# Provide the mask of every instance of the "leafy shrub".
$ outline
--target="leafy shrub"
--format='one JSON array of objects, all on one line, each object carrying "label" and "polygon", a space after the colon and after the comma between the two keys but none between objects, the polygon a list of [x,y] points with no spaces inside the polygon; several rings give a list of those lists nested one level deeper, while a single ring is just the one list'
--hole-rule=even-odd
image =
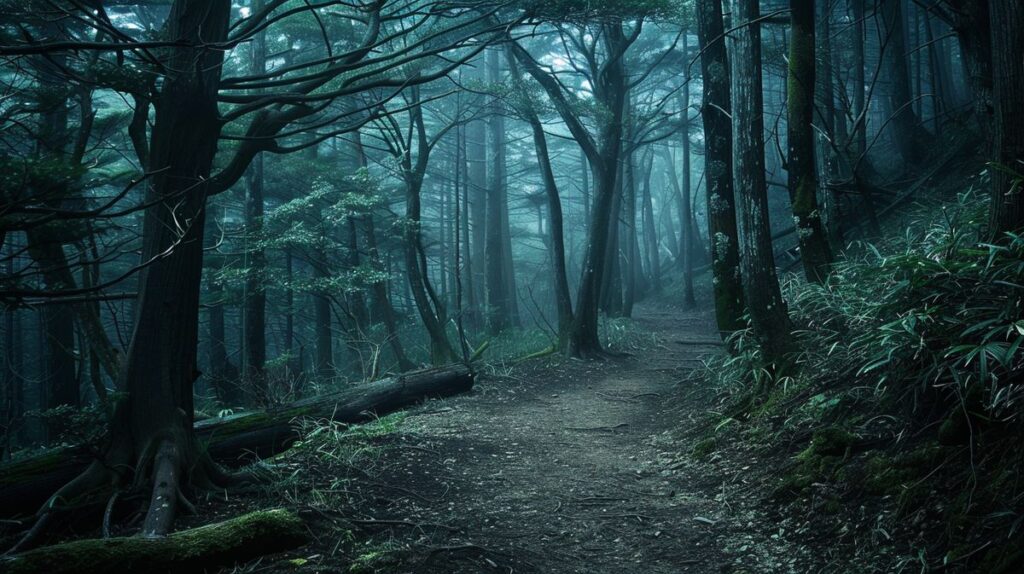
[{"label": "leafy shrub", "polygon": [[[1009,234],[992,244],[985,239],[987,200],[982,194],[966,193],[940,210],[923,211],[901,236],[876,245],[856,244],[825,285],[807,284],[790,277],[784,286],[800,351],[790,378],[775,379],[762,365],[756,341],[747,330],[734,334],[731,355],[712,359],[701,376],[720,387],[726,420],[748,419],[747,435],[779,445],[784,434],[792,444],[808,446],[785,485],[791,493],[815,482],[843,482],[848,496],[899,494],[897,517],[926,504],[920,486],[926,482],[948,497],[940,506],[949,526],[939,548],[968,548],[946,556],[992,563],[993,556],[1020,542],[1017,526],[1024,513],[1024,490],[1015,478],[1024,467],[1018,445],[1024,431],[1024,235]],[[814,453],[814,442],[824,429],[852,436],[847,455],[837,461]]]}]

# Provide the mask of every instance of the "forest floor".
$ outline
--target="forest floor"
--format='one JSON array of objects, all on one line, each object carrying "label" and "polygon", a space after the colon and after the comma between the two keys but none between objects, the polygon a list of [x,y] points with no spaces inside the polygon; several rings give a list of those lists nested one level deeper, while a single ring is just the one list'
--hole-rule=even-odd
[{"label": "forest floor", "polygon": [[[429,403],[400,416],[386,431],[367,435],[363,446],[339,456],[324,448],[300,449],[277,464],[293,476],[268,494],[283,506],[298,507],[311,526],[316,542],[285,557],[268,557],[245,571],[428,573],[610,573],[797,572],[808,571],[800,556],[811,552],[784,543],[777,521],[765,518],[756,501],[764,495],[756,491],[747,499],[735,493],[750,491],[753,460],[740,457],[710,465],[697,463],[691,455],[694,444],[679,441],[679,430],[706,420],[711,390],[687,388],[686,375],[719,346],[711,315],[650,302],[637,308],[623,357],[599,362],[583,362],[554,357],[529,361],[482,376],[472,395]],[[257,502],[239,500],[244,507]]]}]

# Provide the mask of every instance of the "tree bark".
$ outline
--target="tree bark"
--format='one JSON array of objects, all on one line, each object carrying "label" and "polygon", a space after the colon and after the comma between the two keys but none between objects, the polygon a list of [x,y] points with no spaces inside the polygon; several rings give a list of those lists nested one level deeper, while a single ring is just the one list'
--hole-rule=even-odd
[{"label": "tree bark", "polygon": [[991,17],[995,115],[993,125],[994,145],[992,177],[992,195],[989,232],[994,239],[1002,239],[1002,233],[1018,231],[1024,226],[1024,121],[1024,6],[1019,2],[993,2],[991,6]]},{"label": "tree bark", "polygon": [[699,0],[696,5],[703,80],[703,102],[701,110],[705,134],[705,164],[709,232],[711,243],[713,284],[717,325],[724,339],[743,326],[742,317],[744,313],[743,286],[740,272],[739,241],[734,192],[731,119],[731,72],[725,43],[721,38],[725,35],[721,0]]},{"label": "tree bark", "polygon": [[782,367],[791,348],[791,325],[781,293],[776,272],[769,217],[765,168],[761,47],[760,13],[758,0],[734,0],[733,9],[734,26],[740,27],[732,34],[731,69],[733,144],[733,175],[738,195],[739,218],[742,246],[741,268],[745,300],[755,335],[761,346],[765,363]]},{"label": "tree bark", "polygon": [[814,150],[814,94],[816,78],[815,73],[815,9],[813,0],[792,0],[790,15],[791,26],[788,74],[788,104],[787,139],[789,148],[788,161],[788,185],[802,261],[806,276],[809,281],[823,283],[828,274],[833,259],[825,234],[817,199],[817,169]]},{"label": "tree bark", "polygon": [[[562,206],[557,185],[552,167],[544,128],[531,102],[527,103],[524,110],[527,121],[531,128],[537,157],[548,205],[549,232],[555,302],[558,319],[558,337],[560,350],[564,350],[573,320],[573,311],[567,276]],[[514,58],[510,57],[509,63],[514,75],[518,77]]]},{"label": "tree bark", "polygon": [[[479,329],[483,324],[483,307],[486,303],[487,215],[487,202],[488,170],[486,153],[487,145],[487,126],[484,120],[475,119],[467,123],[466,134],[467,179],[468,191],[467,195],[470,217],[466,223],[471,231],[469,274],[472,280],[468,282],[472,290],[468,316],[470,324]],[[484,57],[480,57],[470,69],[469,80],[481,82],[485,79],[483,71]]]},{"label": "tree bark", "polygon": [[[255,403],[265,402],[269,400],[265,371],[266,353],[266,311],[267,297],[265,288],[267,260],[264,249],[260,247],[264,213],[264,155],[260,153],[254,157],[246,175],[245,228],[247,238],[255,247],[247,246],[248,266],[245,285],[245,300],[243,308],[243,375],[250,394],[249,401]],[[251,47],[251,73],[258,76],[266,72],[266,31],[254,35]],[[264,0],[253,0],[251,8],[255,14],[263,8]]]},{"label": "tree bark", "polygon": [[644,241],[652,289],[656,294],[661,292],[661,260],[656,219],[654,214],[651,181],[653,168],[654,154],[649,152],[643,164],[643,184],[641,189],[643,206],[643,221]]},{"label": "tree bark", "polygon": [[56,574],[83,574],[140,571],[183,574],[195,572],[212,571],[266,555],[293,549],[308,543],[309,535],[301,519],[289,511],[277,509],[255,512],[221,522],[175,533],[168,537],[157,540],[139,537],[78,540],[51,546],[0,559],[0,567],[9,574],[25,574],[41,572]]},{"label": "tree bark", "polygon": [[161,503],[148,514],[143,527],[150,536],[162,536],[172,528],[177,500],[158,498],[169,487],[153,475],[165,476],[166,464],[150,465],[154,454],[173,450],[177,455],[174,475],[199,480],[214,469],[206,463],[192,431],[194,381],[198,377],[197,358],[199,298],[202,267],[205,208],[210,173],[221,127],[216,103],[224,51],[205,47],[226,40],[231,8],[229,0],[177,0],[169,10],[167,36],[181,40],[184,45],[168,50],[167,71],[159,98],[153,134],[146,202],[155,205],[146,211],[143,229],[142,260],[151,263],[140,272],[135,326],[125,364],[123,389],[128,397],[119,403],[113,419],[110,445],[104,456],[55,494],[45,512],[53,512],[65,501],[86,492],[128,480],[131,469],[155,469],[135,478],[138,483],[154,482],[154,496]]},{"label": "tree bark", "polygon": [[898,151],[905,163],[918,166],[925,158],[932,138],[924,128],[914,107],[914,97],[910,82],[909,59],[904,28],[903,0],[884,1],[880,5],[883,23],[888,40],[884,57],[887,63],[891,88],[889,100],[892,115],[891,122]]},{"label": "tree bark", "polygon": [[[682,172],[681,191],[679,197],[679,212],[681,224],[680,247],[681,260],[684,277],[684,292],[683,303],[685,309],[691,309],[696,306],[693,277],[695,244],[694,246],[695,231],[693,227],[692,196],[692,170],[690,136],[689,108],[690,96],[689,78],[687,78],[682,89],[682,99],[680,108],[682,126],[681,153]],[[688,52],[687,40],[685,36],[683,42],[684,53]]]},{"label": "tree bark", "polygon": [[[504,111],[496,98],[492,103],[487,123],[490,155],[490,168],[488,172],[487,200],[486,249],[485,259],[487,296],[489,315],[488,325],[490,333],[494,335],[515,324],[514,315],[515,291],[508,288],[515,283],[509,275],[511,270],[510,249],[506,244],[509,239],[506,179],[506,156]],[[487,58],[488,81],[493,85],[498,85],[502,80],[500,49],[494,48],[488,51]]]}]

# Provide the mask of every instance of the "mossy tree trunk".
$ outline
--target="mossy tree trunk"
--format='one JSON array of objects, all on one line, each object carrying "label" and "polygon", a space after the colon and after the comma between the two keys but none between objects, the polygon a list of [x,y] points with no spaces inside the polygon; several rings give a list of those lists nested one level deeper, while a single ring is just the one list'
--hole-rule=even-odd
[{"label": "mossy tree trunk", "polygon": [[792,329],[777,277],[770,224],[764,154],[764,139],[761,32],[759,23],[760,13],[758,0],[735,0],[733,6],[733,24],[739,28],[732,34],[731,68],[733,145],[733,177],[737,189],[742,246],[741,268],[745,300],[754,331],[767,364],[782,367],[792,348]]},{"label": "mossy tree trunk", "polygon": [[706,179],[709,231],[711,246],[713,284],[717,325],[723,338],[743,327],[744,301],[740,271],[739,244],[734,192],[731,120],[729,113],[731,106],[730,68],[725,43],[720,39],[725,35],[721,0],[699,0],[697,4],[698,35],[700,43],[704,101],[701,110],[705,134]]},{"label": "mossy tree trunk", "polygon": [[207,46],[226,40],[231,6],[229,0],[177,0],[169,10],[167,34],[183,43],[169,51],[166,77],[156,105],[156,120],[153,128],[146,202],[154,206],[146,212],[143,229],[142,260],[149,264],[140,272],[136,320],[127,356],[121,388],[128,394],[117,406],[113,419],[110,444],[103,457],[62,488],[45,505],[40,520],[89,494],[107,492],[131,481],[153,484],[152,499],[141,530],[146,537],[164,537],[171,529],[185,475],[191,483],[210,484],[220,471],[202,454],[193,432],[193,383],[198,375],[197,362],[198,318],[205,212],[209,178],[221,127],[216,100],[224,52]]},{"label": "mossy tree trunk", "polygon": [[813,0],[792,0],[790,16],[791,25],[788,79],[788,185],[803,266],[808,280],[820,283],[827,277],[832,260],[832,254],[826,238],[817,197],[817,166],[815,162],[813,124],[814,120],[815,58],[815,8]]},{"label": "mossy tree trunk", "polygon": [[186,573],[211,571],[273,553],[287,551],[305,544],[309,537],[305,524],[295,515],[283,509],[256,512],[218,523],[175,533],[165,538],[156,539],[135,537],[79,540],[47,547],[0,559],[0,569],[9,574],[25,574],[43,572],[51,574],[82,574],[123,572]]}]

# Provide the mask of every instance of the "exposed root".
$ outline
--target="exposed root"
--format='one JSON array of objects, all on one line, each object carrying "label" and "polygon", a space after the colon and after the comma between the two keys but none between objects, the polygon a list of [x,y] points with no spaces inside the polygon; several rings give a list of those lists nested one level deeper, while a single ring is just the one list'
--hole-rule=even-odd
[{"label": "exposed root", "polygon": [[106,468],[98,463],[93,463],[84,472],[59,490],[47,501],[37,514],[37,520],[29,530],[5,555],[15,554],[31,549],[47,531],[55,515],[79,507],[87,505],[89,500],[95,498],[109,490],[117,477]]},{"label": "exposed root", "polygon": [[119,495],[119,491],[115,491],[109,499],[104,512],[102,526],[102,537],[106,539],[111,537],[111,527],[110,529],[112,515]]},{"label": "exposed root", "polygon": [[170,439],[164,439],[160,443],[153,461],[153,480],[154,484],[149,509],[143,524],[142,536],[149,538],[158,538],[166,536],[170,531],[175,517],[180,486],[181,453],[175,441]]}]

